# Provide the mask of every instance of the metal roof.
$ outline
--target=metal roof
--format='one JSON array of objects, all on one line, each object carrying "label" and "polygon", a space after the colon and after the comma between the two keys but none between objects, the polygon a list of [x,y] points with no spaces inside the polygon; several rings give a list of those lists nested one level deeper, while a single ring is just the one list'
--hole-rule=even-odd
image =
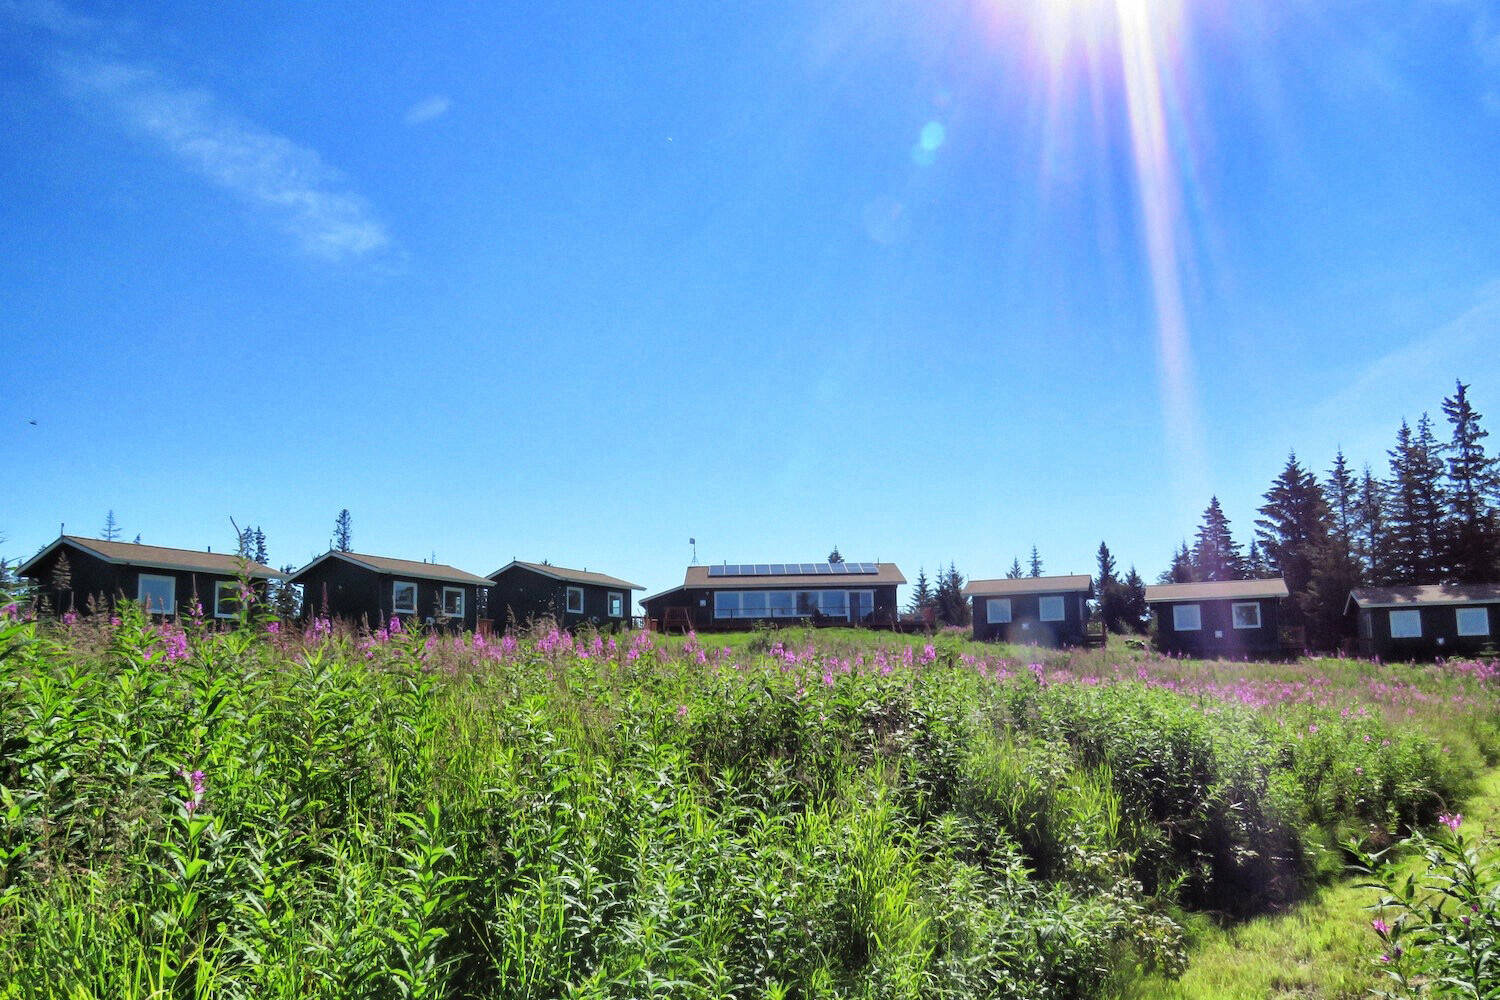
[{"label": "metal roof", "polygon": [[1183,601],[1285,598],[1290,594],[1283,578],[1223,581],[1157,585],[1146,586],[1145,593],[1147,603],[1178,603]]},{"label": "metal roof", "polygon": [[19,572],[27,576],[33,566],[61,545],[70,545],[110,564],[204,573],[232,577],[239,575],[243,567],[248,576],[259,579],[286,579],[285,575],[270,567],[250,560],[246,560],[233,553],[218,553],[64,535],[53,541],[20,567]]}]

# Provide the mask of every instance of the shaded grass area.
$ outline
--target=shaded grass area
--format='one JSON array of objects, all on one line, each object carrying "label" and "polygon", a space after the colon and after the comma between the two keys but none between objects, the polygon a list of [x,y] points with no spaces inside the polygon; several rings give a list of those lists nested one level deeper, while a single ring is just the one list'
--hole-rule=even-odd
[{"label": "shaded grass area", "polygon": [[[1188,970],[1177,980],[1151,975],[1131,985],[1128,995],[1135,1000],[1247,1000],[1264,997],[1279,1000],[1354,1000],[1382,984],[1381,967],[1376,958],[1383,948],[1371,929],[1372,905],[1378,901],[1378,891],[1359,887],[1359,879],[1345,878],[1321,889],[1289,913],[1258,918],[1225,928],[1200,917],[1188,921],[1190,944]],[[1493,842],[1500,833],[1500,768],[1486,772],[1465,804],[1465,832]],[[1400,861],[1400,871],[1415,872],[1421,868],[1420,858],[1408,857]]]},{"label": "shaded grass area", "polygon": [[[1391,839],[1468,793],[1477,762],[1494,756],[1492,676],[1473,669],[1416,671],[1394,688],[1359,664],[1202,666],[1131,651],[1060,654],[854,632],[673,639],[542,634],[496,642],[386,630],[373,635],[149,623],[128,611],[119,625],[0,623],[0,996],[671,997],[1111,997],[1154,970],[1181,971],[1182,913],[1249,916],[1290,906],[1337,865],[1332,842],[1349,830]],[[1207,944],[1206,922],[1182,919]]]}]

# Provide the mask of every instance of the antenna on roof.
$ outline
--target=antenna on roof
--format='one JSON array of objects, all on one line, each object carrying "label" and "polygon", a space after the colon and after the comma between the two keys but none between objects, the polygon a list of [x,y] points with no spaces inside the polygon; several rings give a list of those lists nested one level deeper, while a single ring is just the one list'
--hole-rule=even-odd
[{"label": "antenna on roof", "polygon": [[59,537],[65,536],[65,522],[60,522]]},{"label": "antenna on roof", "polygon": [[696,540],[694,537],[690,537],[689,541],[692,548],[692,554],[691,565],[696,565],[698,561],[696,554]]}]

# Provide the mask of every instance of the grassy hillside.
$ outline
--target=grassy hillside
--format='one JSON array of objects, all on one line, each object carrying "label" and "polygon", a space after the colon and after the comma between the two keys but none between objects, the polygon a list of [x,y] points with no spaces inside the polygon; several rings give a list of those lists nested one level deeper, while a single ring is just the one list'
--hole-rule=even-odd
[{"label": "grassy hillside", "polygon": [[1068,655],[853,633],[749,635],[732,640],[539,636],[493,642],[395,631],[360,638],[326,627],[216,632],[193,623],[153,625],[128,612],[119,624],[0,623],[0,997],[270,996],[1109,997],[1180,974],[1188,952],[1183,926],[1283,911],[1343,865],[1334,843],[1350,833],[1380,844],[1453,808],[1498,751],[1495,672],[1483,663],[1412,669],[1328,660],[1284,665],[1199,664],[1124,649]]}]

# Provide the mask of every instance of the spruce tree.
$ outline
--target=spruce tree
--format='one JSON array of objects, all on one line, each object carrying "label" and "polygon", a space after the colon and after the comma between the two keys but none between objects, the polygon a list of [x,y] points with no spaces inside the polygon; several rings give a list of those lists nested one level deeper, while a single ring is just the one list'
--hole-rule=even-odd
[{"label": "spruce tree", "polygon": [[1024,573],[1018,557],[1014,557],[1012,567],[1007,571],[1006,579],[1019,579],[1023,577]]},{"label": "spruce tree", "polygon": [[254,541],[253,550],[253,557],[254,561],[262,565],[268,565],[268,554],[266,536],[258,525],[254,530],[253,537]]},{"label": "spruce tree", "polygon": [[1355,544],[1358,521],[1359,486],[1340,448],[1325,482],[1325,493],[1330,516],[1328,533],[1331,542],[1341,557],[1356,565]]},{"label": "spruce tree", "polygon": [[829,554],[826,560],[828,563],[836,565],[841,564],[845,561],[836,545]]},{"label": "spruce tree", "polygon": [[919,568],[919,573],[915,583],[913,592],[908,604],[909,613],[920,615],[924,613],[926,609],[933,606],[935,599],[933,589],[925,573],[925,568]]},{"label": "spruce tree", "polygon": [[1375,585],[1388,585],[1391,581],[1391,560],[1387,542],[1386,512],[1388,508],[1387,490],[1384,482],[1373,475],[1370,467],[1366,465],[1360,480],[1355,508],[1355,518],[1353,536],[1353,550],[1359,566],[1362,582]]},{"label": "spruce tree", "polygon": [[1029,576],[1033,578],[1041,577],[1042,573],[1042,562],[1039,556],[1037,547],[1032,545],[1029,567]]},{"label": "spruce tree", "polygon": [[1125,589],[1116,576],[1117,565],[1105,542],[1101,540],[1097,555],[1098,575],[1095,588],[1100,618],[1107,631],[1116,632],[1121,630],[1125,619],[1127,598]]},{"label": "spruce tree", "polygon": [[1391,479],[1386,495],[1387,549],[1389,582],[1398,585],[1413,585],[1439,582],[1443,576],[1443,558],[1446,553],[1444,525],[1445,506],[1442,481],[1443,469],[1429,418],[1424,412],[1415,434],[1404,419],[1399,429],[1395,447],[1390,450]]},{"label": "spruce tree", "polygon": [[[1292,452],[1282,472],[1273,482],[1259,511],[1262,516],[1255,521],[1257,535],[1270,567],[1284,579],[1290,593],[1287,615],[1289,625],[1308,626],[1310,622],[1325,620],[1324,608],[1314,605],[1327,595],[1314,595],[1311,590],[1315,568],[1328,540],[1328,509],[1318,478],[1301,466]],[[1309,635],[1308,642],[1326,641],[1328,637]]]},{"label": "spruce tree", "polygon": [[1485,582],[1495,579],[1500,552],[1496,529],[1496,512],[1492,500],[1500,486],[1500,474],[1497,470],[1497,460],[1486,455],[1483,442],[1488,433],[1480,425],[1481,415],[1474,410],[1467,396],[1468,386],[1458,380],[1455,395],[1443,400],[1443,409],[1452,428],[1451,441],[1447,448],[1447,502],[1450,521],[1446,561],[1452,580],[1463,583]]},{"label": "spruce tree", "polygon": [[349,509],[343,508],[336,517],[335,532],[333,543],[333,549],[342,552],[352,552],[352,519]]},{"label": "spruce tree", "polygon": [[102,535],[103,540],[112,541],[118,540],[120,532],[116,516],[111,508],[107,513]]},{"label": "spruce tree", "polygon": [[1249,579],[1267,579],[1275,575],[1260,548],[1257,540],[1252,539],[1246,555],[1246,568]]},{"label": "spruce tree", "polygon": [[1215,495],[1203,515],[1203,520],[1198,530],[1192,556],[1195,577],[1199,580],[1213,582],[1243,579],[1247,576],[1245,560],[1232,536],[1229,522]]},{"label": "spruce tree", "polygon": [[965,578],[956,570],[956,566],[951,561],[948,570],[940,573],[935,595],[938,618],[946,625],[961,626],[969,624],[970,618],[968,600],[962,592]]},{"label": "spruce tree", "polygon": [[1178,550],[1174,552],[1169,568],[1158,577],[1158,584],[1175,584],[1196,582],[1197,576],[1192,554],[1184,540]]},{"label": "spruce tree", "polygon": [[1146,601],[1145,584],[1133,564],[1124,581],[1125,598],[1124,623],[1130,630],[1139,634],[1149,633],[1150,623],[1150,611]]}]

